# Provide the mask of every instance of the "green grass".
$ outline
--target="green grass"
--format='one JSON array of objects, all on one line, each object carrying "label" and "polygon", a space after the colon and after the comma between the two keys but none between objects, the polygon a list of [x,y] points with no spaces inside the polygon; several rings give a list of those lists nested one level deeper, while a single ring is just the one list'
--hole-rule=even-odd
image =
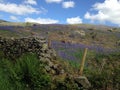
[{"label": "green grass", "polygon": [[[118,90],[120,89],[119,85],[120,87],[120,53],[103,54],[99,54],[94,52],[90,52],[88,51],[86,60],[84,69],[83,74],[84,75],[87,77],[90,82],[92,86],[90,90],[100,90],[104,89],[107,90],[107,88],[111,88],[113,90]],[[79,63],[75,61],[66,60],[73,69],[70,70],[79,71],[80,67],[80,61]],[[80,53],[75,53],[76,57],[77,56],[77,54],[80,59],[81,55],[80,57],[79,55],[82,53],[78,52]]]},{"label": "green grass", "polygon": [[0,90],[38,90],[38,89],[40,90],[47,89],[50,84],[51,81],[50,76],[51,75],[48,75],[44,69],[44,64],[39,61],[34,54],[30,54],[26,55],[26,54],[20,58],[15,61],[17,62],[15,62],[5,59],[0,60],[0,85],[1,89]]},{"label": "green grass", "polygon": [[[95,54],[93,58],[92,57],[92,62],[90,59],[89,63],[90,62],[87,67],[85,67],[84,71],[84,75],[88,77],[88,79],[91,83],[92,84],[92,88],[95,89],[99,90],[103,89],[107,90],[107,88],[111,88],[113,90],[118,90],[120,89],[119,85],[120,85],[120,62],[119,64],[120,60],[120,53],[113,53],[111,54],[105,54],[107,55],[101,54]],[[87,61],[86,63],[88,63]]]},{"label": "green grass", "polygon": [[0,36],[5,37],[14,37],[12,36],[17,37],[19,36],[17,33],[9,31],[10,30],[0,30]]}]

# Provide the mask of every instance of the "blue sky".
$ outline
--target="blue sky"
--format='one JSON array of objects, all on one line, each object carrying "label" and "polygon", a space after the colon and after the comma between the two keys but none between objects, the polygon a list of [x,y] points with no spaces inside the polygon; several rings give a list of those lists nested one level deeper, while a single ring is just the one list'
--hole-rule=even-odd
[{"label": "blue sky", "polygon": [[0,0],[0,19],[3,19],[8,21],[17,22],[35,22],[43,24],[52,24],[56,23],[63,24],[74,24],[85,23],[98,24],[102,24],[116,26],[120,26],[120,0]]}]

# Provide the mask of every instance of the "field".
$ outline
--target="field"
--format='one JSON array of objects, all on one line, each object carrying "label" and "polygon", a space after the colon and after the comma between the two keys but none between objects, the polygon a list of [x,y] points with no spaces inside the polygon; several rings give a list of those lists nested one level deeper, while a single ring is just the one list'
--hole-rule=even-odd
[{"label": "field", "polygon": [[[85,48],[88,48],[88,50],[83,73],[83,76],[87,77],[87,78],[91,84],[91,87],[87,90],[119,90],[120,88],[120,28],[106,26],[81,24],[75,25],[61,25],[59,24],[45,25],[29,23],[25,23],[19,24],[19,23],[16,25],[7,23],[7,25],[4,21],[4,23],[0,23],[0,37],[9,38],[33,37],[45,37],[47,41],[47,42],[51,41],[51,45],[50,47],[54,49],[56,51],[58,64],[59,63],[64,65],[61,66],[66,70],[65,73],[73,75],[73,76],[78,75],[81,64],[81,62]],[[38,58],[37,58],[36,54],[32,53],[33,54],[29,53],[24,55],[18,58],[16,58],[16,61],[8,59],[4,54],[0,46],[0,59],[1,57],[0,66],[0,84],[1,90],[55,90],[82,90],[76,86],[75,82],[72,81],[72,79],[68,80],[67,81],[65,77],[62,81],[60,76],[53,76],[45,71],[43,67],[44,67],[44,64],[39,62]],[[57,78],[56,82],[53,82],[53,78]]]}]

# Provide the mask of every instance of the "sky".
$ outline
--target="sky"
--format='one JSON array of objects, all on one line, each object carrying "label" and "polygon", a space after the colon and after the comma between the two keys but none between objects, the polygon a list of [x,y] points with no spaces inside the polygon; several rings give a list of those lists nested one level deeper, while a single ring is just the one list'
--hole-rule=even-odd
[{"label": "sky", "polygon": [[42,24],[79,24],[83,23],[88,24],[99,24],[113,26],[120,26],[120,0],[0,0],[0,19],[1,19],[13,22],[34,22]]}]

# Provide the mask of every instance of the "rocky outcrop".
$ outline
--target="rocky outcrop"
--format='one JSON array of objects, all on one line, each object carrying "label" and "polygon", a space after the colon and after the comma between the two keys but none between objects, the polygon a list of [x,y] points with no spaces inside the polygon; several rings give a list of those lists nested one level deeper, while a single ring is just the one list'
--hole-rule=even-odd
[{"label": "rocky outcrop", "polygon": [[81,86],[85,89],[89,89],[87,88],[91,87],[91,85],[87,78],[84,76],[77,76],[79,77],[74,77],[75,82],[79,85],[79,88]]},{"label": "rocky outcrop", "polygon": [[76,31],[72,31],[69,36],[69,37],[74,38],[78,38],[85,37],[86,34],[85,31],[81,30],[74,30]]}]

